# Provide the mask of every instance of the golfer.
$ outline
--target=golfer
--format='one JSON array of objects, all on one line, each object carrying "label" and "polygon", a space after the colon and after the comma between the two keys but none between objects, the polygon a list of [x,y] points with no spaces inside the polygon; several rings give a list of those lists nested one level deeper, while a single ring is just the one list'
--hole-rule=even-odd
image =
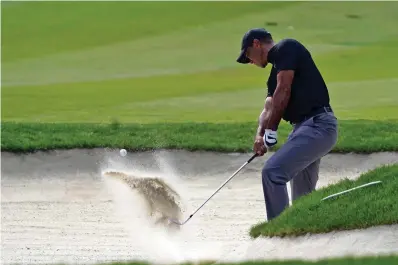
[{"label": "golfer", "polygon": [[300,197],[313,191],[317,183],[321,158],[329,152],[336,143],[338,134],[337,129],[337,120],[330,106],[328,90],[323,78],[316,65],[309,51],[298,41],[294,39],[284,39],[275,44],[269,32],[261,28],[250,29],[243,37],[240,54],[237,59],[237,63],[248,64],[253,64],[264,69],[270,63],[272,67],[267,83],[268,91],[265,101],[264,108],[259,117],[259,124],[254,143],[254,152],[263,157],[267,150],[277,143],[277,133],[281,118],[292,124],[293,128],[286,142],[266,162],[262,170],[262,180],[267,219],[271,220],[281,214],[289,205],[289,200],[286,183],[290,181],[293,201]]}]

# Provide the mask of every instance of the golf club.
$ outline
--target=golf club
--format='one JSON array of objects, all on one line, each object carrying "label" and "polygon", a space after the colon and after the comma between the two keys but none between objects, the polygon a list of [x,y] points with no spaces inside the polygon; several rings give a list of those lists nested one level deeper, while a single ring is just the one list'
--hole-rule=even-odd
[{"label": "golf club", "polygon": [[170,219],[168,220],[176,224],[181,225],[183,225],[188,222],[187,221],[191,219],[195,213],[199,211],[215,194],[232,179],[238,172],[248,164],[256,157],[259,155],[256,153],[248,160],[236,171],[212,194],[208,199],[191,214],[184,222],[180,222],[176,220]]}]

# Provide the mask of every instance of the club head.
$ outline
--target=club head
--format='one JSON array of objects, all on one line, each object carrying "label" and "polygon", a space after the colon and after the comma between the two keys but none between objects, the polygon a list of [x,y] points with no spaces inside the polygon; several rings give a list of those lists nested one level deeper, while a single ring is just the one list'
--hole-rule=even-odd
[{"label": "club head", "polygon": [[173,223],[178,225],[182,225],[182,223],[177,220],[173,219],[170,219],[169,217],[168,222],[169,220],[169,224]]},{"label": "club head", "polygon": [[181,222],[175,219],[169,218],[168,221],[169,219],[169,223],[173,223],[179,225],[183,225],[194,215],[191,215],[190,217],[183,222]]}]

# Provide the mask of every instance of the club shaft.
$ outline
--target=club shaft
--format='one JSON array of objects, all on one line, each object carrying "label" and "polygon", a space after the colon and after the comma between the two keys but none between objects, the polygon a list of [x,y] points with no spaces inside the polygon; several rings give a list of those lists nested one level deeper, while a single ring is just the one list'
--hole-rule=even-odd
[{"label": "club shaft", "polygon": [[213,194],[200,206],[190,215],[188,219],[184,222],[182,223],[185,223],[197,212],[215,195],[219,190],[223,187],[238,173],[248,164],[258,155],[256,154],[255,154],[247,161],[238,169],[225,181],[221,184]]},{"label": "club shaft", "polygon": [[248,164],[248,162],[247,162],[244,164],[231,176],[220,186],[217,189],[202,205],[195,210],[192,215],[194,214],[206,204],[216,193],[232,179],[240,170]]}]

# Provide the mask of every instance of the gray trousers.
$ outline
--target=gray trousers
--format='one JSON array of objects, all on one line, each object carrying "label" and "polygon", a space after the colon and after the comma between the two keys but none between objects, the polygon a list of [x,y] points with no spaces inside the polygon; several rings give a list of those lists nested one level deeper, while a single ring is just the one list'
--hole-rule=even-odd
[{"label": "gray trousers", "polygon": [[337,120],[332,112],[326,112],[310,118],[298,124],[295,124],[292,131],[289,135],[287,140],[266,162],[262,171],[262,180],[265,203],[267,216],[267,220],[271,220],[283,212],[283,210],[289,206],[289,199],[287,191],[286,183],[290,181],[291,187],[292,201],[315,190],[318,179],[319,167],[321,158],[329,152],[336,143],[338,134]]}]

